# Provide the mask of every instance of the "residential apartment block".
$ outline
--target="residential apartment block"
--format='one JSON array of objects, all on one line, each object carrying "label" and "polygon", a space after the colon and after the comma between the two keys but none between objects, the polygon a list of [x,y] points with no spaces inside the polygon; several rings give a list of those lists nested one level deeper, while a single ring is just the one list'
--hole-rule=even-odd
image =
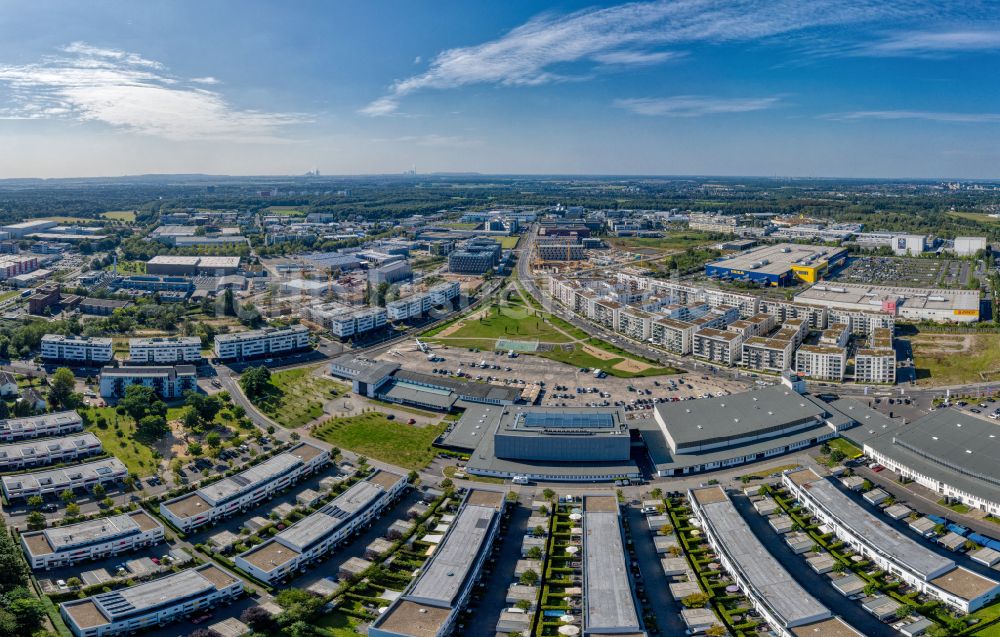
[{"label": "residential apartment block", "polygon": [[170,337],[144,338],[129,339],[129,362],[159,364],[180,362],[197,363],[201,361],[201,339],[197,337]]},{"label": "residential apartment block", "polygon": [[101,453],[104,449],[101,442],[93,433],[88,432],[59,438],[25,441],[0,445],[0,471],[13,471],[76,460]]},{"label": "residential apartment block", "polygon": [[117,458],[110,458],[51,470],[5,476],[2,479],[2,488],[5,496],[10,500],[30,497],[36,495],[42,496],[61,493],[64,489],[89,489],[98,484],[107,485],[123,480],[128,474],[128,468]]},{"label": "residential apartment block", "polygon": [[43,570],[75,564],[83,561],[103,558],[130,552],[142,547],[154,545],[164,540],[164,526],[155,518],[140,509],[129,513],[88,520],[83,522],[36,531],[22,533],[20,539],[28,561],[34,570]]},{"label": "residential apartment block", "polygon": [[452,301],[460,296],[460,285],[458,281],[452,281],[435,285],[425,292],[415,294],[386,303],[387,320],[396,321],[419,318],[425,315],[434,307],[444,306],[450,310]]},{"label": "residential apartment block", "polygon": [[0,442],[8,442],[63,435],[83,430],[83,420],[76,411],[64,411],[28,417],[0,420]]},{"label": "residential apartment block", "polygon": [[45,334],[41,340],[41,356],[44,360],[77,363],[106,363],[113,358],[113,344],[111,338],[86,337],[55,334]]},{"label": "residential apartment block", "polygon": [[846,349],[842,347],[826,345],[803,345],[796,352],[796,359],[795,370],[802,376],[817,380],[843,381],[846,367],[847,355]]},{"label": "residential apartment block", "polygon": [[294,325],[286,328],[269,328],[226,334],[216,335],[214,341],[214,352],[216,357],[225,360],[240,360],[276,354],[282,354],[309,348],[309,330],[303,325]]},{"label": "residential apartment block", "polygon": [[124,396],[128,387],[134,385],[140,385],[153,388],[157,395],[165,399],[174,399],[183,397],[186,391],[197,390],[197,370],[192,364],[171,366],[105,367],[101,369],[99,391],[101,396],[107,398],[119,398]]},{"label": "residential apartment block", "polygon": [[382,328],[387,324],[388,316],[385,308],[373,306],[352,306],[334,302],[309,306],[302,308],[302,316],[330,330],[333,335],[340,338],[344,338]]},{"label": "residential apartment block", "polygon": [[175,526],[185,532],[254,506],[284,488],[326,466],[330,460],[330,452],[307,443],[301,443],[233,476],[225,478],[188,494],[161,503],[159,507],[160,513]]}]

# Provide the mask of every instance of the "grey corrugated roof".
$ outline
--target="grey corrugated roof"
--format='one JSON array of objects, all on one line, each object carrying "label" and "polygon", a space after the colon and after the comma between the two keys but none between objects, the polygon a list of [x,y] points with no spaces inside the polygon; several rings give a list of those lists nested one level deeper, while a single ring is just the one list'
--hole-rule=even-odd
[{"label": "grey corrugated roof", "polygon": [[639,632],[641,628],[632,593],[626,556],[620,528],[620,519],[617,512],[587,512],[584,516],[584,574],[586,606],[583,610],[585,614],[585,631],[620,632],[627,630]]}]

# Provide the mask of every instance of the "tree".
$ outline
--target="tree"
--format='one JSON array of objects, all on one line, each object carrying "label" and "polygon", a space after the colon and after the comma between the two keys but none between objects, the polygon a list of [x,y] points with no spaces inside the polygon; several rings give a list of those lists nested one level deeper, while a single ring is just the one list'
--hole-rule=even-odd
[{"label": "tree", "polygon": [[30,530],[38,530],[46,527],[46,520],[44,515],[38,511],[33,511],[26,517],[27,525]]},{"label": "tree", "polygon": [[222,442],[220,434],[214,431],[207,434],[205,441],[209,447],[218,449],[220,447]]},{"label": "tree", "polygon": [[526,585],[534,585],[538,582],[539,576],[537,572],[532,569],[528,569],[523,572],[519,579],[520,583]]},{"label": "tree", "polygon": [[835,449],[830,452],[829,456],[831,461],[838,463],[842,461],[846,458],[846,454],[839,449]]},{"label": "tree", "polygon": [[34,509],[38,509],[42,507],[44,503],[43,497],[39,495],[35,495],[28,497],[26,502],[29,508]]},{"label": "tree", "polygon": [[76,497],[75,492],[71,489],[66,488],[62,491],[59,496],[63,503],[67,505],[75,501]]},{"label": "tree", "polygon": [[280,625],[288,626],[297,621],[308,621],[313,619],[319,612],[324,604],[323,598],[301,589],[288,588],[281,591],[275,596],[276,603],[283,608],[283,612],[278,616],[277,620]]},{"label": "tree", "polygon": [[186,407],[181,417],[182,424],[186,429],[194,431],[199,430],[201,426],[201,419],[197,410],[191,407]]},{"label": "tree", "polygon": [[46,615],[45,606],[40,600],[33,597],[24,585],[13,588],[0,596],[0,637],[20,637],[37,633],[40,629]]},{"label": "tree", "polygon": [[544,499],[551,502],[555,496],[555,492],[549,488],[545,488],[542,493]]},{"label": "tree", "polygon": [[77,404],[74,398],[75,380],[73,372],[69,369],[65,367],[60,367],[55,372],[51,378],[48,396],[50,402],[54,408],[62,407],[68,409],[72,408]]},{"label": "tree", "polygon": [[106,489],[102,484],[98,483],[93,486],[91,490],[93,497],[98,499],[104,497],[106,494]]},{"label": "tree", "polygon": [[164,417],[157,415],[148,415],[141,418],[138,422],[136,428],[136,438],[140,440],[149,441],[159,440],[165,436],[170,430],[168,425]]},{"label": "tree", "polygon": [[702,592],[693,593],[681,599],[681,603],[687,608],[703,608],[708,602],[708,596]]},{"label": "tree", "polygon": [[78,504],[74,502],[69,502],[71,503],[67,504],[65,512],[68,517],[75,517],[80,514],[80,508]]},{"label": "tree", "polygon": [[267,367],[261,366],[248,368],[241,376],[239,382],[242,389],[250,400],[261,397],[266,391],[270,385],[270,371]]},{"label": "tree", "polygon": [[531,559],[540,559],[542,556],[542,552],[541,548],[537,546],[532,546],[527,553],[527,557]]},{"label": "tree", "polygon": [[725,627],[720,624],[714,624],[706,630],[705,633],[708,637],[724,637],[728,635],[728,631]]},{"label": "tree", "polygon": [[259,606],[252,606],[243,611],[240,616],[240,620],[248,625],[257,633],[269,634],[277,630],[277,623],[265,609]]},{"label": "tree", "polygon": [[187,448],[190,455],[197,457],[203,454],[203,448],[201,444],[197,442],[190,442]]},{"label": "tree", "polygon": [[155,402],[159,402],[153,388],[140,385],[131,385],[125,389],[125,395],[120,400],[118,404],[134,421],[138,422],[151,411],[151,407]]},{"label": "tree", "polygon": [[75,588],[81,586],[82,583],[80,579],[76,577],[71,577],[67,579],[66,584],[71,588]]}]

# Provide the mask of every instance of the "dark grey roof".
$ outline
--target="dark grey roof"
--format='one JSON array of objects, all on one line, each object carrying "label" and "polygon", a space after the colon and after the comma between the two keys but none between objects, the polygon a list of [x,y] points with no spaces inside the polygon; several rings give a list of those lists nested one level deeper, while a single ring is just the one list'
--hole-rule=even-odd
[{"label": "dark grey roof", "polygon": [[457,399],[454,393],[443,394],[411,384],[403,384],[392,382],[388,388],[379,390],[379,394],[388,400],[433,407],[441,409],[450,409]]},{"label": "dark grey roof", "polygon": [[504,387],[485,383],[446,378],[404,369],[400,369],[394,374],[394,378],[452,390],[461,397],[497,400],[515,401],[519,399],[521,393],[519,389]]}]

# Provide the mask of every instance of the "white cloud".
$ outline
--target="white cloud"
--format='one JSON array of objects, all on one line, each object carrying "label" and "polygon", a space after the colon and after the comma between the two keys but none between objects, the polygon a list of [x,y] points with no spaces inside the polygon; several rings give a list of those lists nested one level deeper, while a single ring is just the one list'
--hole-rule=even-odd
[{"label": "white cloud", "polygon": [[281,141],[280,133],[285,126],[305,121],[301,115],[239,109],[230,104],[220,93],[201,87],[218,83],[210,76],[185,80],[169,75],[160,63],[130,52],[96,47],[80,41],[63,48],[61,55],[46,57],[36,63],[20,65],[0,64],[0,85],[9,89],[5,98],[0,97],[0,117],[11,119],[65,119],[103,123],[132,132],[175,140],[223,140],[257,142]]},{"label": "white cloud", "polygon": [[996,50],[1000,49],[1000,28],[987,30],[933,31],[935,32],[919,31],[897,34],[863,48],[859,51],[862,55],[889,56],[935,56],[967,52]]},{"label": "white cloud", "polygon": [[701,96],[685,95],[662,98],[632,98],[615,100],[614,105],[640,115],[649,116],[694,117],[716,114],[749,112],[764,110],[779,105],[780,97],[742,98],[717,98]]},{"label": "white cloud", "polygon": [[758,41],[817,28],[860,23],[873,24],[902,20],[948,11],[941,4],[923,0],[813,0],[807,3],[796,0],[653,0],[597,9],[587,9],[564,15],[542,14],[497,39],[476,45],[449,49],[437,54],[426,72],[395,82],[386,94],[358,111],[364,115],[383,116],[395,112],[403,98],[420,90],[451,89],[474,84],[490,84],[500,86],[530,86],[566,79],[562,66],[590,63],[649,64],[677,57],[676,47],[684,45]]},{"label": "white cloud", "polygon": [[413,61],[414,66],[415,65],[417,65],[421,63],[422,62],[422,58],[420,55],[416,55]]},{"label": "white cloud", "polygon": [[905,110],[875,110],[871,111],[858,111],[839,113],[833,113],[821,116],[825,119],[842,121],[863,120],[918,120],[961,123],[1000,123],[1000,113],[972,113]]},{"label": "white cloud", "polygon": [[402,143],[409,143],[426,147],[453,148],[468,148],[482,145],[482,140],[478,139],[459,136],[450,136],[435,134],[428,134],[424,135],[402,136],[390,141]]}]

